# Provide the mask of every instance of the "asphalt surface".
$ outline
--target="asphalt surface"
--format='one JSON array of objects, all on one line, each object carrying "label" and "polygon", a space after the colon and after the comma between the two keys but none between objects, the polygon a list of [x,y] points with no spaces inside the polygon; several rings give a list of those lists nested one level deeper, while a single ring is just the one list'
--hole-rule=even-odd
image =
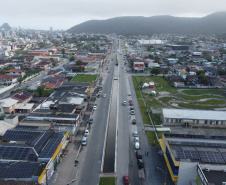
[{"label": "asphalt surface", "polygon": [[[93,124],[91,126],[90,130],[90,134],[88,137],[88,141],[87,146],[83,147],[83,149],[80,153],[78,158],[79,162],[77,178],[75,182],[69,183],[71,184],[82,185],[82,184],[89,185],[95,185],[99,183],[99,176],[102,169],[102,162],[104,143],[105,134],[108,116],[109,107],[110,103],[110,96],[112,87],[113,71],[114,64],[112,61],[109,66],[109,69],[110,73],[106,72],[102,72],[101,75],[102,76],[104,80],[103,81],[104,84],[102,85],[103,89],[101,94],[106,94],[106,98],[101,97],[97,99],[96,103],[97,105],[97,109],[92,116],[94,120]],[[115,60],[115,55],[114,58]]]}]

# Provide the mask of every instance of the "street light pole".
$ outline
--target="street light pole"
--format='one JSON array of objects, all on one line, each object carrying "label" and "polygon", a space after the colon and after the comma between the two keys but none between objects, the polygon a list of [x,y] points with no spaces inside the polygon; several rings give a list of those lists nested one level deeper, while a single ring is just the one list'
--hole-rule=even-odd
[{"label": "street light pole", "polygon": [[167,171],[167,165],[166,167],[166,171],[162,170],[160,167],[156,167],[157,172],[158,170],[158,169],[162,171],[164,174],[165,172],[165,181],[164,185],[166,185],[166,181]]}]

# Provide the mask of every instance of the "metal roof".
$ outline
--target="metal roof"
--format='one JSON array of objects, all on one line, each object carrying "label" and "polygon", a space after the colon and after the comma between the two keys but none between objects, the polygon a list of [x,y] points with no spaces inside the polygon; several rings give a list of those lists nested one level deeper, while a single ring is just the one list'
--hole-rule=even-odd
[{"label": "metal roof", "polygon": [[209,120],[226,120],[226,111],[221,111],[207,110],[203,110],[185,109],[168,109],[164,108],[163,111],[163,116],[166,118],[186,119],[192,119]]}]

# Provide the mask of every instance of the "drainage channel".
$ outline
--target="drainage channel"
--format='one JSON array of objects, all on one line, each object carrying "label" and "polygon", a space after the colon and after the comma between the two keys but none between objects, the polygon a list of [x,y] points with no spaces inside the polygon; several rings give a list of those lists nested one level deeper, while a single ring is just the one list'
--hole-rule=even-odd
[{"label": "drainage channel", "polygon": [[[116,129],[117,111],[117,107],[118,89],[118,76],[119,75],[114,75],[113,84],[113,85],[110,109],[108,124],[106,142],[104,159],[103,172],[104,173],[114,173],[115,171],[115,157],[116,139]],[[116,74],[118,70],[114,70]]]}]

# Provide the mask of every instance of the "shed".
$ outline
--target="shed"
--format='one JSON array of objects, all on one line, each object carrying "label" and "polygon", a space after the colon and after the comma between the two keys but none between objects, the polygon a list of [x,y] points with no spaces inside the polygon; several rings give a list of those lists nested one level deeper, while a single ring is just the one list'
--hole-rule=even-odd
[{"label": "shed", "polygon": [[152,88],[153,90],[154,86],[154,82],[149,82],[149,88]]}]

